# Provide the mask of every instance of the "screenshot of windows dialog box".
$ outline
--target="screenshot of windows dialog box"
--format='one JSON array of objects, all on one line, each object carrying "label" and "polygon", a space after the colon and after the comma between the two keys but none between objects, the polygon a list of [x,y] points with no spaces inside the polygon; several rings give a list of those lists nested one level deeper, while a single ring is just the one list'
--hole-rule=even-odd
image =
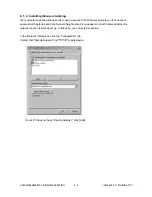
[{"label": "screenshot of windows dialog box", "polygon": [[46,47],[40,46],[28,46],[27,49],[27,115],[39,115],[43,114],[46,115],[53,114],[57,115],[63,114],[72,115],[81,114],[81,51],[81,46],[50,46]]}]

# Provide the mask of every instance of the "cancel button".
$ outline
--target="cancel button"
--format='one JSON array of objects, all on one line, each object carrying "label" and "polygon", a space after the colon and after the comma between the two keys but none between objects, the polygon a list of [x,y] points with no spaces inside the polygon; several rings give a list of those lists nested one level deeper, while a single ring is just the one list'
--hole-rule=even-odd
[{"label": "cancel button", "polygon": [[71,114],[81,114],[80,111],[81,113],[80,109],[70,109],[69,112]]}]

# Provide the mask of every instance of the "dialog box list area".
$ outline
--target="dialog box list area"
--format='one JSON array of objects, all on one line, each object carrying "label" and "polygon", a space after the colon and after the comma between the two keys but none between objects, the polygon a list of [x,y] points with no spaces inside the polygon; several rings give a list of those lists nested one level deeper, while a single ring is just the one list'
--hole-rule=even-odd
[{"label": "dialog box list area", "polygon": [[62,114],[73,115],[81,115],[81,46],[56,46],[42,47],[34,46],[32,47],[27,47],[27,115],[38,115],[45,114],[43,115],[51,114],[58,115]]}]

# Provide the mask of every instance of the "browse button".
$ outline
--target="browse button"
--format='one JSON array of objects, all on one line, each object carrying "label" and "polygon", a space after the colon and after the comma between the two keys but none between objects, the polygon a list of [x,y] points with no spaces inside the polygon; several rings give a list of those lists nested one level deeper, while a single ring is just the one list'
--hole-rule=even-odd
[{"label": "browse button", "polygon": [[70,112],[68,113],[73,114],[81,114],[81,113],[80,109],[72,109],[68,111]]}]

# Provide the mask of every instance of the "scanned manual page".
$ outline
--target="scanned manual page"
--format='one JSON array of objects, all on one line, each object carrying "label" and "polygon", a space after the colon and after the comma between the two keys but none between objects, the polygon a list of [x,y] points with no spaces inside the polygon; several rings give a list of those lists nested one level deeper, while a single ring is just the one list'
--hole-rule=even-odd
[{"label": "scanned manual page", "polygon": [[123,1],[117,0],[97,1],[71,1],[67,0],[63,1],[18,1],[1,2],[1,99],[0,157],[0,197],[7,197],[96,197],[152,197],[152,191],[152,81],[152,14],[150,1]]}]

